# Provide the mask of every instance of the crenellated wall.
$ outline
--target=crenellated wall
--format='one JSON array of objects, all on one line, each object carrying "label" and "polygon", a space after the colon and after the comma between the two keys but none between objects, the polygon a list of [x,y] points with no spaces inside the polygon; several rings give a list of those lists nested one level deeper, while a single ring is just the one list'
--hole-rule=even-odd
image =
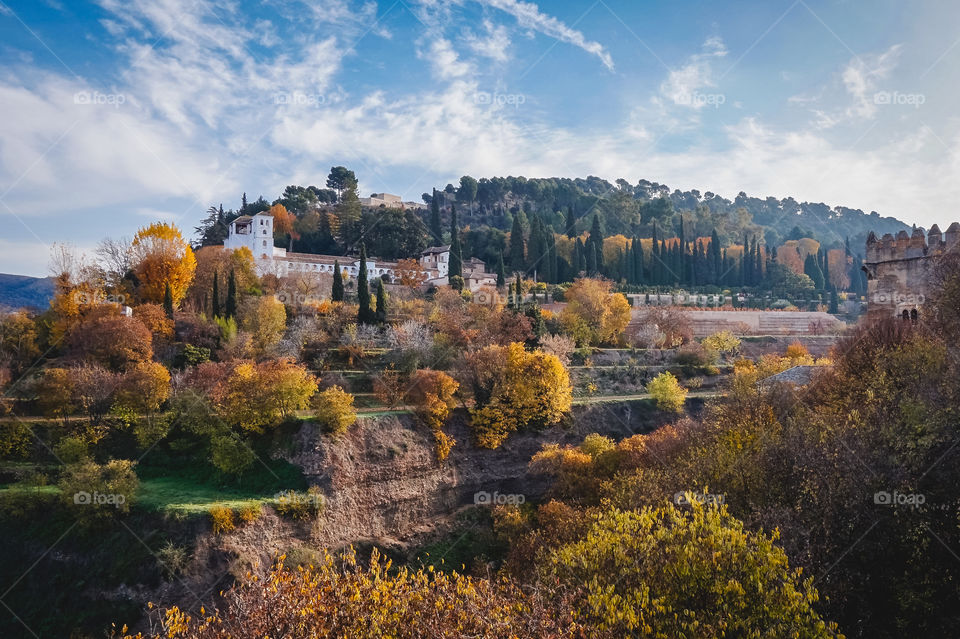
[{"label": "crenellated wall", "polygon": [[932,263],[942,254],[957,247],[960,242],[960,223],[954,221],[943,234],[936,224],[926,234],[920,229],[915,229],[908,235],[906,231],[901,231],[895,236],[886,233],[879,241],[873,231],[868,234],[866,245],[866,256],[863,267],[868,279],[868,314],[874,317],[895,316],[916,319],[926,298],[928,274]]}]

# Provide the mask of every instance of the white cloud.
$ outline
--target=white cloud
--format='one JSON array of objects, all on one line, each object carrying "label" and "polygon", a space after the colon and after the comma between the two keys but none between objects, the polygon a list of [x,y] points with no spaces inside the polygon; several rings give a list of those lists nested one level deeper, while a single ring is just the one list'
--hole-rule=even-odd
[{"label": "white cloud", "polygon": [[667,77],[660,87],[660,95],[670,103],[694,109],[701,109],[709,104],[708,100],[699,98],[703,89],[715,86],[712,62],[727,55],[727,51],[721,39],[717,37],[711,37],[704,42],[701,52],[691,55],[681,67],[670,70]]},{"label": "white cloud", "polygon": [[484,20],[483,24],[485,33],[483,36],[469,31],[464,35],[464,40],[469,48],[478,55],[503,63],[509,59],[509,48],[511,44],[507,29],[502,25],[497,25],[488,20]]},{"label": "white cloud", "polygon": [[436,75],[440,78],[446,80],[451,80],[462,77],[473,71],[470,64],[461,60],[458,54],[454,49],[450,41],[444,38],[438,38],[430,41],[428,50],[418,50],[418,57],[427,60],[431,65]]},{"label": "white cloud", "polygon": [[501,10],[513,16],[521,27],[531,29],[548,36],[580,48],[589,53],[598,57],[609,70],[614,70],[614,64],[612,58],[604,46],[597,42],[587,40],[583,33],[572,28],[554,17],[541,13],[537,4],[516,0],[476,0],[482,4]]},{"label": "white cloud", "polygon": [[886,51],[878,55],[858,56],[851,60],[841,74],[842,81],[853,102],[846,110],[846,115],[850,117],[871,118],[875,116],[878,106],[875,98],[880,82],[886,79],[897,64],[901,53],[902,45],[898,44],[892,46]]}]

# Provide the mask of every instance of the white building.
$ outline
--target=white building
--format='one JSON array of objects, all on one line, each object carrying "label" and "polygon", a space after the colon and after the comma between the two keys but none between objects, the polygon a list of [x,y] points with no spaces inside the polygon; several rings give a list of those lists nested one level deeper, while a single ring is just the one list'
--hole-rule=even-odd
[{"label": "white building", "polygon": [[[282,277],[296,273],[334,273],[334,264],[339,263],[341,270],[355,279],[359,272],[359,259],[352,256],[334,256],[291,252],[273,245],[273,217],[265,212],[250,216],[241,216],[230,223],[228,234],[223,247],[232,250],[248,248],[253,255],[258,275],[273,274]],[[427,248],[418,260],[427,277],[426,284],[437,286],[446,285],[449,266],[450,246],[440,246]],[[496,282],[496,275],[486,273],[485,263],[475,258],[465,261],[463,267],[464,281],[469,290],[474,291],[483,286],[493,286]],[[368,257],[366,263],[368,279],[372,280],[387,275],[390,282],[396,278],[397,262],[378,261],[376,257]]]}]

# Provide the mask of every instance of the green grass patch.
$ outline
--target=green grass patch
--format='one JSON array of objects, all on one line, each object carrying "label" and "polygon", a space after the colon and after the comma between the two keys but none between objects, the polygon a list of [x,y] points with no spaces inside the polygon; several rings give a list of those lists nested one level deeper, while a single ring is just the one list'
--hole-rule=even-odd
[{"label": "green grass patch", "polygon": [[227,488],[204,483],[197,483],[188,478],[174,477],[155,477],[141,480],[136,507],[163,512],[178,512],[188,514],[204,514],[214,506],[220,506],[235,509],[254,504],[261,504],[271,500],[277,492],[265,494],[259,491],[240,488]]}]

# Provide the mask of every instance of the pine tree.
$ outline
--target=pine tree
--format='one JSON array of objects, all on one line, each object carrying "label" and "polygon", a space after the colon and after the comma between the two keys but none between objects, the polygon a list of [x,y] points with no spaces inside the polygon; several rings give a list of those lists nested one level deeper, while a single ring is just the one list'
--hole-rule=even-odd
[{"label": "pine tree", "polygon": [[236,283],[234,270],[232,268],[228,280],[228,287],[225,308],[226,318],[236,318],[237,304]]},{"label": "pine tree", "polygon": [[443,235],[438,193],[434,187],[433,192],[433,196],[431,200],[431,211],[429,228],[433,237],[432,242],[436,245],[443,245]]},{"label": "pine tree", "polygon": [[499,254],[496,274],[497,276],[496,285],[498,289],[502,289],[505,284],[505,267],[503,257],[503,253],[501,250]]},{"label": "pine tree", "polygon": [[576,235],[575,227],[576,225],[576,220],[574,214],[573,207],[572,205],[568,207],[567,212],[565,224],[566,224],[566,236],[572,240]]},{"label": "pine tree", "polygon": [[220,316],[220,301],[218,277],[218,273],[215,269],[213,281],[212,302],[212,317],[216,318]]},{"label": "pine tree", "polygon": [[525,258],[523,230],[518,214],[514,216],[510,239],[510,261],[511,269],[516,272],[521,272],[525,271]]},{"label": "pine tree", "polygon": [[174,315],[174,308],[172,294],[169,282],[166,282],[165,286],[163,303],[163,307],[166,314],[169,319],[173,319]]},{"label": "pine tree", "polygon": [[455,206],[451,204],[451,237],[450,254],[448,270],[448,282],[451,282],[454,277],[462,277],[462,250]]},{"label": "pine tree", "polygon": [[365,244],[361,242],[360,251],[360,259],[359,270],[357,279],[358,309],[358,322],[364,324],[371,324],[375,323],[376,319],[375,313],[371,307],[370,291],[368,285],[368,279]]},{"label": "pine tree", "polygon": [[379,323],[383,323],[386,322],[388,310],[387,309],[387,296],[384,283],[382,278],[379,278],[376,296],[376,318]]},{"label": "pine tree", "polygon": [[344,287],[342,271],[337,260],[335,260],[334,269],[332,289],[331,296],[331,300],[335,302],[340,302],[344,301]]}]

